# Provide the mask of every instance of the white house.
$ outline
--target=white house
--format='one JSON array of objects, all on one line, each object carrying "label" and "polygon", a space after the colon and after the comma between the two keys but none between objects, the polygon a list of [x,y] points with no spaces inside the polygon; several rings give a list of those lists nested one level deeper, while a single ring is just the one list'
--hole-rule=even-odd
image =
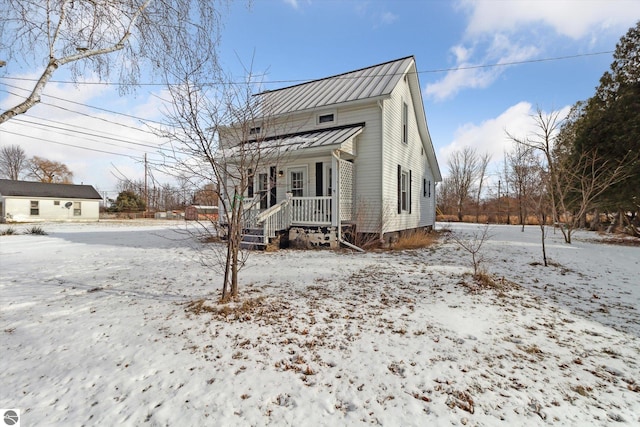
[{"label": "white house", "polygon": [[[335,231],[335,242],[342,240],[341,233],[345,225],[355,226],[356,232],[374,234],[382,238],[406,230],[432,227],[435,221],[436,185],[442,179],[427,124],[414,56],[404,58],[337,75],[255,95],[260,102],[263,120],[253,119],[246,142],[260,143],[265,147],[278,147],[277,154],[264,155],[256,170],[250,171],[250,182],[244,197],[247,206],[260,209],[252,226],[264,229],[265,238],[273,237],[275,229],[288,229],[292,239],[316,229]],[[238,144],[221,134],[221,146],[227,148]],[[324,234],[319,240],[328,240]],[[272,219],[278,215],[285,218]]]},{"label": "white house", "polygon": [[70,221],[97,221],[99,217],[99,203],[102,198],[98,192],[90,185],[59,184],[0,179],[0,221],[5,222]]}]

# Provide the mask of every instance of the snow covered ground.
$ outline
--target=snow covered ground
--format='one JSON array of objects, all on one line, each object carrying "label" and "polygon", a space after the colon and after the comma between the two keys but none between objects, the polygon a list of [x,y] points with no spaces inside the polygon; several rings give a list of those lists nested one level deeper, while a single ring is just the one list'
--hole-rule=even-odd
[{"label": "snow covered ground", "polygon": [[[543,268],[537,227],[493,226],[483,249],[483,268],[496,277],[497,288],[475,289],[469,284],[470,256],[449,240],[430,248],[410,251],[367,253],[287,250],[252,254],[241,276],[242,303],[221,311],[214,304],[221,278],[197,263],[199,245],[175,230],[184,230],[184,223],[131,221],[88,224],[42,224],[48,235],[0,235],[0,330],[2,353],[0,408],[20,408],[23,426],[42,425],[344,425],[377,424],[390,426],[459,425],[638,425],[640,419],[640,247],[608,245],[594,233],[578,233],[572,246],[562,243],[561,234],[549,234],[547,251],[554,265]],[[450,226],[457,235],[471,235],[479,226],[459,223]],[[26,226],[12,226],[21,233]]]}]

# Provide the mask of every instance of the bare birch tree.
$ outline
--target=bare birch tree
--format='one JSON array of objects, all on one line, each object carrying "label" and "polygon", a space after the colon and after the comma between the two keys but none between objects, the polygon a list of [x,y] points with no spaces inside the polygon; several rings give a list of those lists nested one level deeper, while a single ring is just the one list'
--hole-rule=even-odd
[{"label": "bare birch tree", "polygon": [[[0,58],[8,71],[15,65],[24,66],[37,70],[39,76],[33,86],[29,95],[0,114],[0,124],[28,110],[39,102],[47,84],[59,69],[67,67],[74,81],[96,76],[102,80],[116,75],[122,92],[127,92],[138,83],[141,74],[156,70],[163,70],[172,65],[185,46],[196,46],[204,52],[214,52],[219,39],[220,11],[227,1],[175,0],[0,0]],[[217,67],[215,62],[208,63]]]}]

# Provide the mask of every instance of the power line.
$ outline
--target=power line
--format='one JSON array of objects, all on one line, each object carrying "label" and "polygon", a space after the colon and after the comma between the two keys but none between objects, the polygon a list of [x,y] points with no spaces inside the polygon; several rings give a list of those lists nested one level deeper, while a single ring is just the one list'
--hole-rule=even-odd
[{"label": "power line", "polygon": [[[47,94],[43,94],[44,96],[73,104],[82,106],[98,110],[117,115],[135,119],[144,123],[152,123],[162,125],[164,125],[164,123],[150,119],[142,118],[128,114],[90,105]],[[51,106],[72,112],[108,122],[142,132],[152,134],[152,132],[124,124],[115,122],[102,118],[93,116],[72,110],[53,104],[41,101],[39,104]],[[18,86],[7,84],[5,83],[6,86],[16,89],[30,92],[30,90],[22,88]],[[21,95],[8,91],[5,89],[0,89],[0,90],[18,97],[22,97]]]},{"label": "power line", "polygon": [[[567,60],[577,58],[611,54],[615,51],[602,51],[600,52],[595,52],[554,57],[540,58],[527,60],[465,66],[437,69],[431,69],[416,71],[416,75],[461,71],[475,69],[491,68],[525,64]],[[147,86],[151,87],[158,86],[178,86],[182,83],[144,83],[102,82],[81,82],[65,80],[49,80],[53,83],[65,84],[86,85],[121,86]],[[272,80],[264,83],[272,84],[277,83],[299,83],[317,80],[317,78],[308,78],[306,79],[294,79]],[[355,79],[362,79],[372,76],[343,76],[339,75],[332,78],[348,80]],[[0,79],[4,79],[35,82],[38,79],[32,79],[6,76],[2,76]],[[213,86],[222,85],[226,83],[214,82],[203,82],[204,85]],[[393,76],[405,73],[388,73],[381,75],[376,75],[376,77],[385,76]],[[233,82],[230,84],[254,84],[251,82],[241,81],[243,82]]]},{"label": "power line", "polygon": [[134,156],[118,153],[92,148],[54,141],[30,135],[22,134],[15,132],[9,131],[4,128],[0,128],[0,132],[14,135],[38,140],[43,141],[49,143],[60,145],[97,152],[127,157],[134,160],[141,160],[142,158],[138,158]]},{"label": "power line", "polygon": [[[123,143],[160,150],[170,150],[166,148],[138,142],[136,142],[119,138],[110,136],[105,136],[95,133],[78,130],[64,128],[64,127],[49,125],[35,121],[27,120],[23,118],[13,118],[11,122],[25,123],[42,127],[47,127],[47,129],[56,129],[79,134],[91,136]],[[86,130],[91,130],[91,129],[75,125],[68,124],[56,121],[32,116],[36,119],[52,123],[75,127]],[[106,142],[94,140],[94,141],[122,148],[128,148],[114,144],[110,144]],[[139,150],[145,152],[145,150]]]}]

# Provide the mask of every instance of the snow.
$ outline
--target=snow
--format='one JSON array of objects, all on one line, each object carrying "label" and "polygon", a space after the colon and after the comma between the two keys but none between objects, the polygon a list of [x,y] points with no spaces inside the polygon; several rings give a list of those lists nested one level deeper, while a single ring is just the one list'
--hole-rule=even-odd
[{"label": "snow", "polygon": [[[594,233],[578,232],[572,245],[563,244],[561,233],[548,232],[547,251],[553,266],[541,266],[540,231],[538,227],[493,226],[482,250],[482,268],[495,277],[498,287],[477,289],[470,285],[471,256],[449,239],[426,249],[358,254],[347,251],[292,251],[252,253],[241,275],[241,302],[218,314],[215,308],[221,277],[197,262],[204,248],[184,233],[185,223],[166,221],[80,223],[39,224],[48,235],[0,235],[0,275],[2,358],[0,407],[21,409],[22,425],[300,425],[528,425],[596,425],[640,423],[640,247],[609,245]],[[468,236],[480,227],[470,224],[438,225]],[[204,309],[198,313],[190,303],[200,300]]]}]

